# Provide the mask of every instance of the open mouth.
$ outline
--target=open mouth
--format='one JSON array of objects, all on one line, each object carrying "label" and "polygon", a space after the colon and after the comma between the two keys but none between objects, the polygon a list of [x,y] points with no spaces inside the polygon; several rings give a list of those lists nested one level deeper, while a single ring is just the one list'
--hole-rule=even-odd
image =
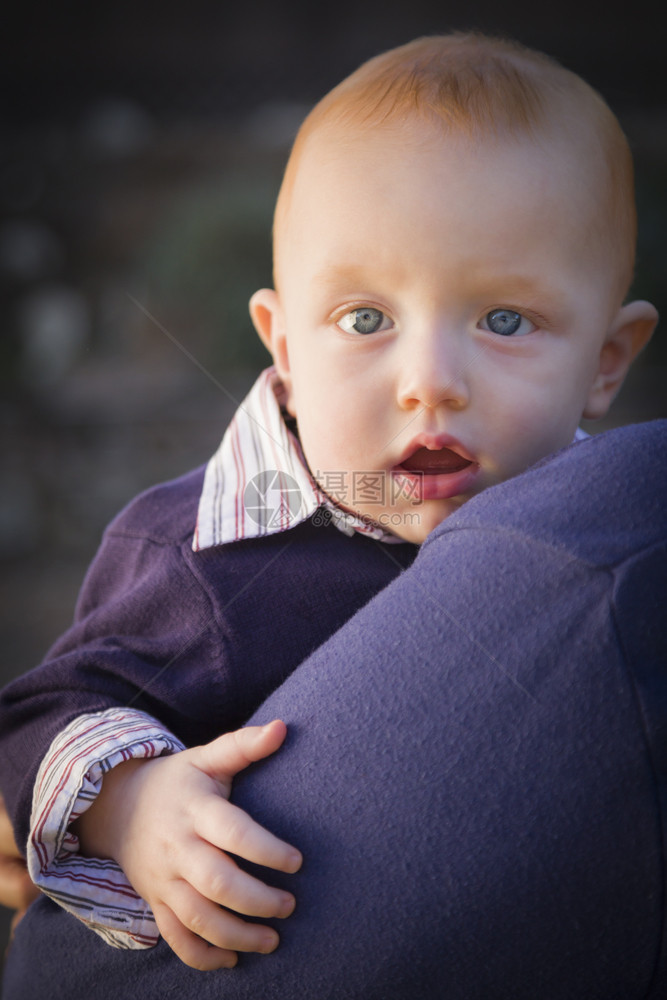
[{"label": "open mouth", "polygon": [[475,464],[447,447],[436,450],[432,450],[422,446],[402,462],[398,468],[405,471],[421,473],[425,475],[437,475],[457,473]]}]

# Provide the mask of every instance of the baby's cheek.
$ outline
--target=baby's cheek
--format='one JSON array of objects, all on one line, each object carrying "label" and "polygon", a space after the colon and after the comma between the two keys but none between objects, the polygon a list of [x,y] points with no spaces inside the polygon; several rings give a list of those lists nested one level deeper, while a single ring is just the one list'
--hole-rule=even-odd
[{"label": "baby's cheek", "polygon": [[514,414],[505,414],[505,419],[496,422],[489,443],[489,467],[497,480],[502,481],[519,474],[531,465],[569,442],[571,437],[564,440],[561,430],[536,408],[528,414],[524,411]]},{"label": "baby's cheek", "polygon": [[313,474],[343,472],[348,466],[348,457],[342,442],[339,438],[334,418],[326,420],[316,419],[302,429],[300,424],[300,436],[303,449],[310,468]]},{"label": "baby's cheek", "polygon": [[576,424],[571,429],[569,423],[546,424],[540,429],[526,435],[525,443],[516,456],[516,468],[512,475],[517,474],[571,443],[576,429]]}]

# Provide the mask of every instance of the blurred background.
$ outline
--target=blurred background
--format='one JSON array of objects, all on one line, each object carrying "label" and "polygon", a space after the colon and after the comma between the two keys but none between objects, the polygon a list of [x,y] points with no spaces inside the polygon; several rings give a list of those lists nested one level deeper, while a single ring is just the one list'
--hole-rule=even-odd
[{"label": "blurred background", "polygon": [[[0,493],[0,683],[33,666],[70,620],[78,587],[105,524],[137,491],[203,463],[216,448],[226,423],[268,357],[252,331],[246,308],[252,291],[271,282],[270,231],[272,208],[292,136],[310,105],[364,59],[421,34],[470,28],[511,35],[554,56],[599,88],[618,115],[635,150],[640,221],[639,256],[634,296],[650,298],[667,317],[667,72],[664,61],[666,34],[657,2],[589,4],[567,0],[541,5],[526,0],[332,4],[194,0],[182,5],[118,0],[111,4],[25,3],[7,13],[0,50],[0,354],[3,483]],[[659,329],[604,426],[667,416],[667,353],[665,334]]]}]

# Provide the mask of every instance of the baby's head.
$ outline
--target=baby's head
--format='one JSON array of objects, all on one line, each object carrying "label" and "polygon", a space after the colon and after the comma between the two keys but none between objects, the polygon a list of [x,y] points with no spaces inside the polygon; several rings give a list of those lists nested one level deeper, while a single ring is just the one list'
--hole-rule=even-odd
[{"label": "baby's head", "polygon": [[253,319],[277,366],[311,471],[324,488],[335,480],[337,501],[411,541],[422,541],[436,524],[481,489],[514,475],[571,441],[580,418],[603,416],[636,354],[649,339],[658,316],[645,302],[623,303],[632,278],[635,238],[632,158],[618,122],[601,98],[579,78],[546,57],[509,43],[472,35],[424,38],[369,61],[331,92],[312,110],[297,136],[277,204],[274,232],[275,290],[263,289],[250,301]]}]

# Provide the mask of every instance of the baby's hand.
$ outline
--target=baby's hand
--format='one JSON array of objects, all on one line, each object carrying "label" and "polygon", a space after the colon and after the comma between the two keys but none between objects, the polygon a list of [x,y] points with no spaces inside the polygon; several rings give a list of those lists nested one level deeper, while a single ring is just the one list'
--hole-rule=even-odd
[{"label": "baby's hand", "polygon": [[249,727],[223,736],[210,743],[168,757],[137,759],[120,764],[105,776],[102,789],[94,805],[76,821],[83,854],[113,858],[121,866],[133,887],[151,906],[161,935],[183,962],[202,971],[236,965],[238,951],[272,952],[278,945],[278,934],[270,927],[242,920],[236,913],[260,917],[287,917],[296,905],[293,895],[269,886],[239,869],[227,852],[264,866],[293,874],[303,861],[299,852],[258,825],[247,814],[228,801],[234,775],[251,763],[273,753],[283,742],[287,728],[278,719],[264,727]]}]

